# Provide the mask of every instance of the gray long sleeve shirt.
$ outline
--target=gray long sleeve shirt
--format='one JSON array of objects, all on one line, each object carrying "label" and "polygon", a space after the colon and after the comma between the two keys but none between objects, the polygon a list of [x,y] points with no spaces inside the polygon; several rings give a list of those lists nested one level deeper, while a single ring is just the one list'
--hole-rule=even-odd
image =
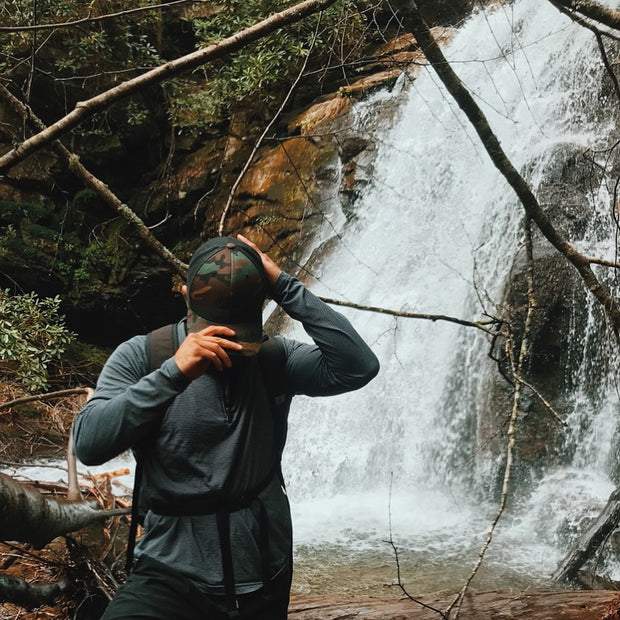
[{"label": "gray long sleeve shirt", "polygon": [[[237,423],[222,406],[217,387],[227,380],[227,373],[209,373],[193,383],[180,372],[172,356],[150,373],[147,336],[137,336],[118,346],[101,372],[95,393],[77,417],[74,433],[77,457],[87,465],[101,464],[149,438],[164,450],[171,440],[176,443],[170,463],[153,460],[150,475],[154,479],[180,480],[179,487],[194,475],[204,484],[207,479],[217,480],[218,460],[227,454],[220,439]],[[282,273],[273,287],[273,298],[292,318],[300,321],[315,344],[309,344],[278,336],[285,353],[284,377],[287,393],[320,396],[337,394],[360,388],[376,375],[379,368],[377,359],[346,318],[321,301],[290,275]],[[137,547],[136,556],[146,555],[186,575],[207,593],[223,593],[223,580],[218,534],[214,515],[169,516],[148,511],[143,534]],[[230,516],[234,571],[238,594],[261,588],[262,572],[257,514],[254,508],[248,507],[233,512]],[[269,544],[274,576],[287,565],[292,535],[288,503],[278,478],[274,479],[261,493],[261,501],[269,517]],[[234,360],[231,375],[235,375],[237,416],[260,420],[268,406],[252,388],[251,367],[242,360]],[[256,444],[246,449],[258,453],[263,437],[257,432],[245,441]],[[189,408],[192,417],[183,417]],[[145,463],[145,482],[149,472]],[[182,321],[177,329],[185,329]]]}]

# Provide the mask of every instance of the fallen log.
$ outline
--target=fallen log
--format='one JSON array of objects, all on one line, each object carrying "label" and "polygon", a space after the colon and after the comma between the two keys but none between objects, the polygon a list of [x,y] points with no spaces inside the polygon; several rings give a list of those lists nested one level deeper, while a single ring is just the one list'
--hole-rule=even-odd
[{"label": "fallen log", "polygon": [[583,566],[593,555],[617,526],[620,520],[620,488],[611,494],[605,507],[599,516],[586,532],[579,537],[566,556],[560,563],[553,576],[556,581],[569,582],[576,580],[579,571]]},{"label": "fallen log", "polygon": [[[467,592],[459,616],[464,620],[497,620],[504,617],[513,620],[620,620],[620,592],[607,590],[575,590],[551,591],[542,590],[525,592],[511,591]],[[289,620],[341,620],[345,619],[382,620],[436,620],[440,617],[434,612],[407,599],[389,599],[293,595],[288,615]],[[424,603],[436,609],[446,609],[452,597],[419,597]]]},{"label": "fallen log", "polygon": [[37,548],[41,548],[57,537],[80,529],[91,523],[103,520],[109,517],[128,514],[127,509],[101,510],[96,502],[68,502],[46,496],[33,487],[23,485],[6,475],[0,473],[0,539],[30,543]]},{"label": "fallen log", "polygon": [[72,586],[71,582],[67,579],[61,579],[52,583],[32,583],[20,578],[4,575],[0,575],[0,601],[6,601],[29,609],[53,603],[60,595],[69,590]]}]

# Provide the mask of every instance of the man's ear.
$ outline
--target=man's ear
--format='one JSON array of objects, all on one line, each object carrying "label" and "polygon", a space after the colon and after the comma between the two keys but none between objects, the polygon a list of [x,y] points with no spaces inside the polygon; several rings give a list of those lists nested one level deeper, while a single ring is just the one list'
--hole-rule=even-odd
[{"label": "man's ear", "polygon": [[184,300],[187,306],[187,287],[184,283],[181,287],[181,292]]}]

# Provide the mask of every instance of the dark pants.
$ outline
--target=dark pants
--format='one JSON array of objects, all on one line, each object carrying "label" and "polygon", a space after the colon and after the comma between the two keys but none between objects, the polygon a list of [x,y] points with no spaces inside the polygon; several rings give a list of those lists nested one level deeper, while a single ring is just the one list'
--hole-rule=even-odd
[{"label": "dark pants", "polygon": [[[141,558],[102,616],[100,620],[147,620],[229,620],[229,615],[225,596],[207,595],[202,593],[187,579],[160,563],[146,558]],[[272,600],[265,600],[261,590],[238,596],[239,618],[250,620],[286,620],[290,588],[291,576],[288,570],[274,580]]]}]

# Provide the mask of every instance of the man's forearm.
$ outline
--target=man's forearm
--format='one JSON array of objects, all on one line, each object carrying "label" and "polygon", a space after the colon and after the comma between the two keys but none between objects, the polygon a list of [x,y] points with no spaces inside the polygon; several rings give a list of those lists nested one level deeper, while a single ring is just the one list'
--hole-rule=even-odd
[{"label": "man's forearm", "polygon": [[379,364],[375,355],[346,318],[319,299],[298,280],[283,272],[274,285],[274,300],[293,318],[301,322],[305,330],[318,347],[320,353],[298,348],[290,351],[289,365],[295,381],[300,380],[303,385],[303,393],[316,394],[340,393],[361,387],[373,378],[379,370]]}]

